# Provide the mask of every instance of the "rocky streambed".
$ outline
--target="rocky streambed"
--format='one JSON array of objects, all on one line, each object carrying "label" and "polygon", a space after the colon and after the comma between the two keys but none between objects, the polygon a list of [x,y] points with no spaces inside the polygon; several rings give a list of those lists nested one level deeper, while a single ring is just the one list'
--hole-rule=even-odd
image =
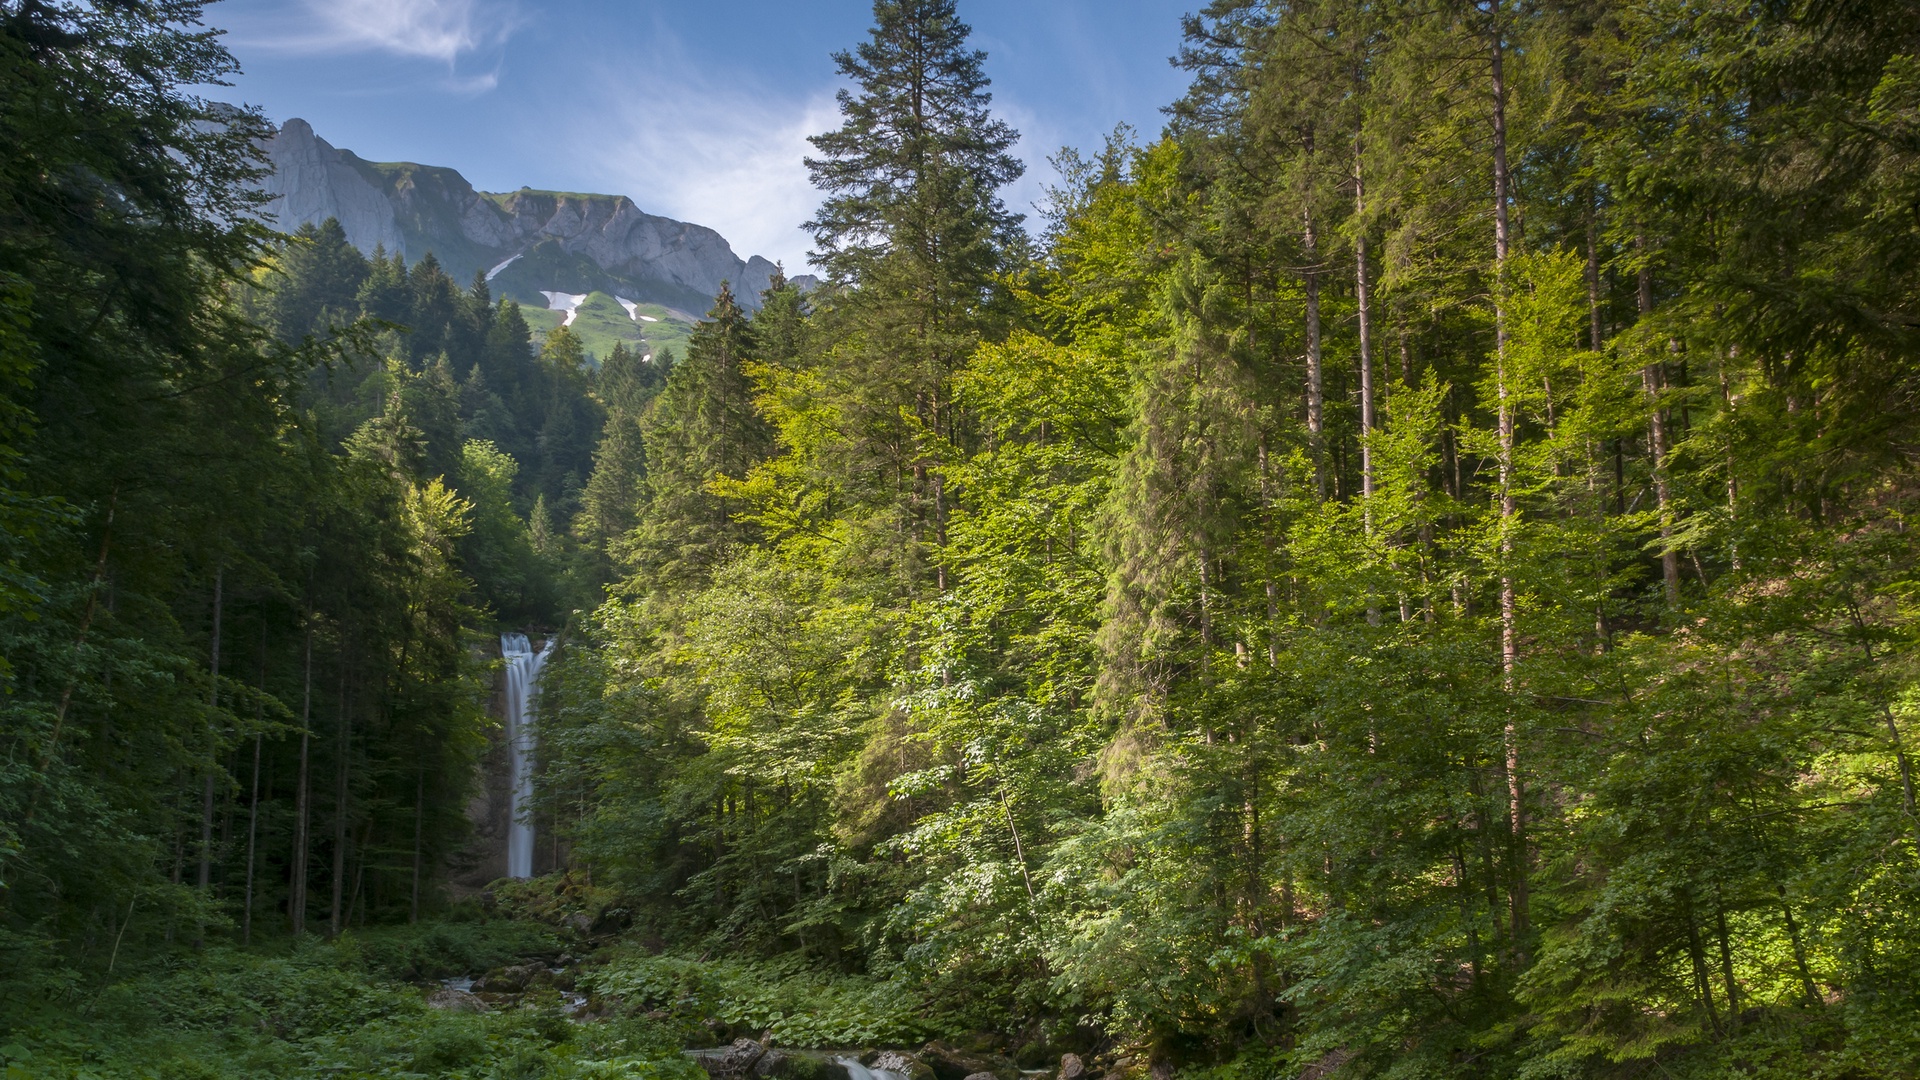
[{"label": "rocky streambed", "polygon": [[916,1049],[804,1050],[773,1047],[751,1039],[738,1039],[728,1046],[686,1051],[700,1063],[713,1080],[1041,1080],[1123,1080],[1126,1072],[1117,1069],[1103,1079],[1096,1076],[1081,1057],[1070,1053],[1062,1055],[1057,1069],[1022,1069],[1011,1059],[993,1052],[968,1050],[935,1040]]},{"label": "rocky streambed", "polygon": [[[739,1038],[726,1045],[685,1050],[713,1080],[1150,1080],[1144,1059],[1113,1051],[1086,1054],[1064,1053],[1050,1059],[1025,1048],[1020,1061],[992,1049],[998,1042],[984,1034],[964,1047],[938,1039],[913,1048],[862,1048],[818,1049],[778,1046],[765,1039]],[[445,978],[427,987],[427,1005],[444,1011],[477,1013],[526,1008],[556,1008],[571,1021],[589,1023],[622,1014],[627,1007],[617,1000],[604,1000],[584,992],[577,969],[593,967],[601,958],[582,961],[567,954],[527,958],[524,962],[494,968],[480,975]],[[725,1025],[708,1019],[706,1029],[725,1038]],[[664,1010],[647,1014],[665,1018]]]},{"label": "rocky streambed", "polygon": [[537,960],[493,969],[478,977],[468,976],[446,978],[428,992],[427,1002],[430,1007],[447,1011],[475,1013],[555,1001],[566,1015],[587,1020],[589,997],[576,989],[575,959],[564,955],[552,964]]}]

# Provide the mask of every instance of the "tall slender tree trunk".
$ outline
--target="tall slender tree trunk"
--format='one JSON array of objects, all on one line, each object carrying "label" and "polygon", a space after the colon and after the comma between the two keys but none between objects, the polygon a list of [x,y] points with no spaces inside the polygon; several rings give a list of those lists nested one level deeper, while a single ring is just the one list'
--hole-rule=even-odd
[{"label": "tall slender tree trunk", "polygon": [[[1589,313],[1589,343],[1592,351],[1598,353],[1603,349],[1604,337],[1598,235],[1598,211],[1595,203],[1596,193],[1588,192],[1585,214],[1585,273]],[[1595,604],[1596,652],[1605,652],[1610,646],[1611,636],[1606,607],[1605,584],[1609,569],[1607,556],[1602,546],[1595,544],[1596,578],[1602,591]],[[1595,515],[1604,521],[1605,510],[1598,494],[1598,472],[1601,467],[1598,457],[1605,447],[1594,445],[1590,452],[1596,455],[1589,468],[1590,488],[1596,493]]]},{"label": "tall slender tree trunk", "polygon": [[1316,491],[1321,500],[1327,496],[1324,419],[1324,381],[1322,361],[1322,335],[1320,303],[1319,260],[1313,190],[1314,134],[1310,126],[1304,134],[1305,168],[1302,241],[1304,260],[1306,363],[1306,403],[1310,450],[1314,463]]},{"label": "tall slender tree trunk", "polygon": [[[1357,308],[1361,426],[1360,439],[1363,523],[1366,533],[1371,536],[1373,525],[1372,501],[1375,488],[1374,458],[1371,437],[1376,427],[1370,311],[1370,287],[1367,262],[1366,209],[1361,137],[1356,136],[1354,144],[1355,240],[1355,281]],[[1378,625],[1380,620],[1379,608],[1370,598],[1366,614],[1369,625]],[[1402,604],[1402,620],[1406,619],[1404,598]]]},{"label": "tall slender tree trunk", "polygon": [[256,731],[253,750],[253,769],[251,782],[242,924],[243,945],[250,945],[255,879],[262,744],[262,735]]},{"label": "tall slender tree trunk", "polygon": [[[1660,401],[1660,393],[1664,386],[1664,365],[1657,360],[1641,368],[1642,389],[1649,406],[1649,452],[1657,506],[1662,550],[1661,563],[1665,600],[1670,608],[1678,605],[1680,576],[1678,554],[1673,544],[1674,521],[1670,486],[1666,461],[1669,437],[1665,414]],[[1651,270],[1644,260],[1644,237],[1636,237],[1636,246],[1641,251],[1642,261],[1637,273],[1636,290],[1638,313],[1643,318],[1648,317],[1653,309]]]},{"label": "tall slender tree trunk", "polygon": [[[1513,568],[1513,533],[1517,517],[1515,489],[1515,408],[1508,382],[1507,267],[1510,255],[1510,176],[1508,168],[1504,66],[1504,32],[1498,0],[1491,5],[1492,23],[1491,87],[1493,100],[1492,143],[1495,192],[1495,310],[1498,449],[1500,588],[1499,603],[1501,662],[1510,711],[1517,693],[1516,671],[1518,659],[1516,585]],[[1524,784],[1517,726],[1511,712],[1504,729],[1505,764],[1515,865],[1510,893],[1515,944],[1518,948],[1527,928],[1529,896]]]},{"label": "tall slender tree trunk", "polygon": [[1599,266],[1597,210],[1590,193],[1585,215],[1585,274],[1588,297],[1590,348],[1595,352],[1601,351],[1604,339]]},{"label": "tall slender tree trunk", "polygon": [[1356,256],[1356,293],[1358,326],[1363,514],[1369,531],[1372,525],[1371,501],[1375,487],[1373,456],[1370,438],[1376,426],[1373,380],[1373,360],[1370,321],[1370,286],[1368,274],[1365,220],[1366,206],[1360,140],[1356,137],[1354,177],[1356,228],[1355,236]]},{"label": "tall slender tree trunk", "polygon": [[293,934],[299,936],[305,934],[307,913],[310,804],[310,767],[312,667],[312,612],[307,612],[303,649],[303,686],[294,832],[290,873],[290,888],[288,912]]},{"label": "tall slender tree trunk", "polygon": [[215,778],[213,761],[217,738],[212,712],[219,706],[218,682],[221,665],[224,566],[216,568],[213,593],[212,634],[210,653],[210,678],[208,708],[208,765],[203,775],[201,829],[197,879],[197,886],[204,891],[210,887]]},{"label": "tall slender tree trunk", "polygon": [[411,872],[410,923],[418,923],[420,900],[422,848],[424,817],[424,765],[417,771],[416,786],[416,809]]},{"label": "tall slender tree trunk", "polygon": [[329,926],[329,939],[337,937],[343,926],[344,881],[346,870],[346,853],[348,838],[347,805],[350,786],[350,735],[351,713],[348,698],[348,681],[344,656],[340,678],[339,719],[336,737],[336,778],[334,828]]},{"label": "tall slender tree trunk", "polygon": [[266,626],[263,618],[261,633],[261,643],[255,719],[256,733],[253,749],[253,764],[250,793],[242,925],[243,945],[250,945],[256,863],[262,746],[262,735],[260,729],[264,716],[264,685],[266,670]]}]

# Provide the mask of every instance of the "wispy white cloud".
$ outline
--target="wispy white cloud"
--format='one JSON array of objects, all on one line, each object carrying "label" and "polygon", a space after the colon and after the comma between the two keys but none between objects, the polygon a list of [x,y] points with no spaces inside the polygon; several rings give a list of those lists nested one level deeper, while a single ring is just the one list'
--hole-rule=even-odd
[{"label": "wispy white cloud", "polygon": [[307,0],[306,7],[317,24],[325,28],[331,43],[339,46],[377,49],[407,56],[433,59],[451,64],[463,54],[498,45],[510,34],[518,19],[512,6],[480,0]]},{"label": "wispy white cloud", "polygon": [[[838,83],[824,83],[803,94],[776,94],[736,69],[719,71],[692,60],[658,23],[649,38],[645,68],[605,68],[583,83],[578,107],[566,109],[553,154],[576,163],[599,189],[627,194],[644,210],[711,227],[722,234],[742,258],[757,254],[783,262],[790,273],[803,272],[812,239],[801,226],[818,208],[821,194],[812,187],[803,161],[812,151],[807,137],[835,128],[842,121],[834,97]],[[1028,229],[1037,228],[1036,206],[1045,201],[1045,188],[1059,180],[1046,160],[1072,138],[1068,131],[1042,113],[1006,96],[997,96],[992,111],[1023,134],[1013,152],[1028,165],[1025,175],[1001,193],[1008,209],[1028,216]]]},{"label": "wispy white cloud", "polygon": [[[522,20],[513,0],[300,0],[290,4],[244,5],[228,20],[238,45],[301,53],[374,52],[438,62],[452,69],[462,58],[498,49],[518,27]],[[455,76],[455,88],[467,90],[491,89],[497,80],[493,74]]]},{"label": "wispy white cloud", "polygon": [[571,111],[563,137],[564,154],[593,164],[588,172],[603,189],[627,194],[645,211],[704,225],[719,231],[742,258],[757,254],[783,263],[790,274],[805,272],[810,238],[801,227],[818,206],[819,195],[810,183],[804,160],[811,148],[806,139],[839,123],[831,86],[785,100],[743,82],[717,84],[671,50],[661,47],[637,84],[632,71],[604,72],[591,106]]},{"label": "wispy white cloud", "polygon": [[[714,86],[690,71],[665,72],[655,66],[637,93],[629,79],[609,81],[605,94],[611,106],[580,110],[573,123],[568,152],[597,162],[595,178],[605,189],[629,194],[644,210],[715,228],[743,258],[755,254],[783,262],[790,274],[802,272],[812,240],[801,226],[817,209],[821,195],[811,184],[803,161],[812,150],[808,137],[837,127],[841,121],[831,84],[799,99],[778,100],[739,86]],[[996,102],[996,112],[1024,134],[1015,152],[1028,165],[1025,175],[1001,193],[1010,211],[1027,215],[1033,228],[1035,206],[1044,200],[1044,188],[1058,180],[1045,159],[1060,148],[1061,133],[1037,114],[1016,104]]]}]

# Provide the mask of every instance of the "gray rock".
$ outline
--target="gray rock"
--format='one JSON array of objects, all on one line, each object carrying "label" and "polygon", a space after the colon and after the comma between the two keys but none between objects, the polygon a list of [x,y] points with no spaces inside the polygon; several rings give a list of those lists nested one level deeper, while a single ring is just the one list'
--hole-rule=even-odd
[{"label": "gray rock", "polygon": [[[610,276],[595,289],[655,283],[678,295],[713,297],[727,281],[744,307],[756,308],[777,267],[764,257],[739,258],[722,235],[709,228],[647,213],[626,197],[522,190],[499,195],[476,191],[456,170],[403,163],[375,165],[322,140],[305,120],[290,119],[263,148],[272,171],[261,187],[271,197],[261,214],[282,232],[337,217],[351,243],[369,253],[377,244],[415,260],[432,251],[450,273],[462,280],[477,270],[490,270],[549,241],[565,254],[581,257]],[[533,282],[532,288],[571,290],[581,282]],[[805,289],[816,283],[803,274],[793,280]]]},{"label": "gray rock", "polygon": [[935,1071],[926,1063],[914,1055],[899,1051],[889,1050],[878,1053],[869,1064],[869,1068],[898,1073],[910,1080],[937,1080]]},{"label": "gray rock", "polygon": [[457,1013],[483,1013],[489,1011],[487,1004],[474,994],[454,988],[442,986],[430,992],[427,998],[427,1003],[430,1008]]},{"label": "gray rock", "polygon": [[272,172],[261,181],[262,191],[273,198],[261,209],[266,220],[282,231],[293,232],[302,224],[320,224],[330,217],[339,220],[350,242],[366,252],[381,244],[391,251],[405,249],[391,202],[346,161],[341,152],[316,135],[306,120],[289,120],[264,148]]},{"label": "gray rock", "polygon": [[698,1061],[715,1080],[740,1080],[754,1074],[755,1067],[767,1053],[767,1048],[752,1039],[737,1039],[719,1054],[703,1053]]},{"label": "gray rock", "polygon": [[1077,1054],[1068,1053],[1061,1056],[1058,1076],[1060,1080],[1078,1080],[1086,1074],[1086,1066]]},{"label": "gray rock", "polygon": [[475,991],[490,993],[522,993],[538,983],[550,982],[551,974],[543,967],[537,964],[528,963],[497,968],[486,973],[474,986]]}]

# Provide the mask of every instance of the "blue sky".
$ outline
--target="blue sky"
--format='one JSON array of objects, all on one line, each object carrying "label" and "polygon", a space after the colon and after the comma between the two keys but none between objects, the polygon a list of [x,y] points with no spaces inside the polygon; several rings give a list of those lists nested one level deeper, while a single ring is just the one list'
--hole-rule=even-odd
[{"label": "blue sky", "polygon": [[[734,0],[730,3],[632,0],[226,0],[207,9],[245,70],[227,96],[262,106],[275,121],[303,116],[326,140],[373,160],[410,160],[456,168],[483,191],[531,187],[628,194],[645,210],[717,228],[741,255],[762,254],[796,268],[809,243],[798,227],[816,203],[802,164],[806,136],[837,125],[831,52],[861,40],[871,19],[871,0]],[[997,112],[1024,134],[1017,151],[1029,164],[1028,176],[1005,193],[1011,207],[1028,212],[1050,176],[1044,159],[1065,144],[1091,150],[1119,122],[1153,135],[1163,123],[1159,109],[1182,92],[1186,78],[1166,62],[1179,44],[1179,17],[1205,0],[960,0],[960,11],[987,57]]]}]

